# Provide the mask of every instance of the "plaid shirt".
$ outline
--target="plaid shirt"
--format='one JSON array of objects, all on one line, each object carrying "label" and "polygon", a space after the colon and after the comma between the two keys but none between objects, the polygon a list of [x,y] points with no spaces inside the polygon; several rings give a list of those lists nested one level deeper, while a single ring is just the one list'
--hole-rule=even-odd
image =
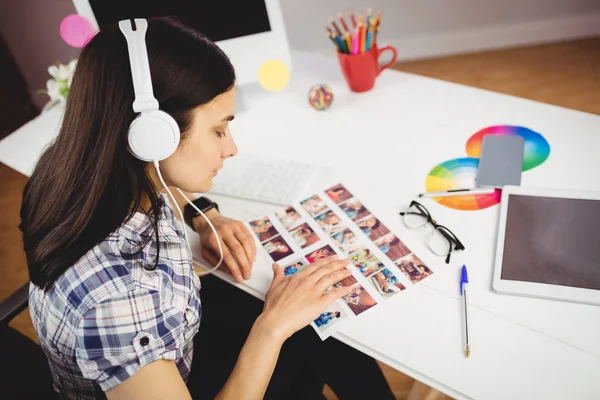
[{"label": "plaid shirt", "polygon": [[194,272],[181,229],[166,196],[161,195],[162,203],[159,220],[160,260],[155,270],[146,270],[144,266],[153,266],[156,259],[157,242],[152,232],[152,222],[146,214],[137,213],[103,241],[90,250],[58,279],[47,293],[34,286],[30,285],[29,302],[32,321],[41,345],[49,361],[55,388],[63,398],[83,399],[105,397],[104,392],[135,374],[141,367],[159,359],[174,360],[182,377],[186,382],[190,371],[193,351],[193,338],[198,330],[201,316],[200,281]]}]

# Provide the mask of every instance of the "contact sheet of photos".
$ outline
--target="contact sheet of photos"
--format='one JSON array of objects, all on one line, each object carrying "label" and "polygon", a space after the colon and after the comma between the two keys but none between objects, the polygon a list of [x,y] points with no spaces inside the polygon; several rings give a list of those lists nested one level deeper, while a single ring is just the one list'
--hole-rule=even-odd
[{"label": "contact sheet of photos", "polygon": [[282,266],[286,278],[294,275],[316,260],[336,254],[350,258],[353,266],[353,274],[333,286],[352,286],[353,292],[330,305],[312,324],[323,341],[340,328],[343,322],[357,316],[434,273],[415,254],[374,215],[342,184],[337,184],[320,194],[316,194],[296,204],[264,217],[249,222],[250,227],[270,258]]}]

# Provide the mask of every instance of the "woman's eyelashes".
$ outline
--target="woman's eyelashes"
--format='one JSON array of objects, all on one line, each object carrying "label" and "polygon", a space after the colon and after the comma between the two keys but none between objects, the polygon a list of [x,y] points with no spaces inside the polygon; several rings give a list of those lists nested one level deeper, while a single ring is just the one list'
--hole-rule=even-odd
[{"label": "woman's eyelashes", "polygon": [[225,137],[226,133],[223,131],[216,131],[217,134],[219,138]]}]

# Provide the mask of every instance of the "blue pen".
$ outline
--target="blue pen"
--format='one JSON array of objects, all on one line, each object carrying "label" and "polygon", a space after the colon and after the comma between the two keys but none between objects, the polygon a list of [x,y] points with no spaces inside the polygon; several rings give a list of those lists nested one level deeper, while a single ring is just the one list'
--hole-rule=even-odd
[{"label": "blue pen", "polygon": [[461,294],[464,300],[465,325],[466,349],[465,347],[466,357],[470,357],[470,353],[469,328],[468,297],[468,278],[467,269],[465,265],[463,265],[462,269],[460,286],[461,284]]}]

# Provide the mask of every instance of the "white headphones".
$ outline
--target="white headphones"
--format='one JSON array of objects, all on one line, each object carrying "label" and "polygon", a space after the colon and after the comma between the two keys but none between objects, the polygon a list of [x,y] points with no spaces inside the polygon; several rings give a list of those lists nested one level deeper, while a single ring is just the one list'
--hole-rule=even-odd
[{"label": "white headphones", "polygon": [[145,19],[135,19],[135,31],[131,20],[121,20],[118,24],[127,41],[135,98],[133,105],[133,110],[140,114],[130,125],[128,136],[129,151],[137,158],[147,162],[160,161],[165,159],[174,153],[178,146],[180,139],[180,130],[175,120],[167,113],[159,109],[159,104],[154,96],[145,39],[148,24]]},{"label": "white headphones", "polygon": [[[118,24],[127,41],[135,98],[133,105],[133,110],[141,114],[134,119],[129,128],[128,137],[129,151],[140,160],[153,163],[161,183],[171,198],[180,215],[182,223],[182,229],[190,257],[194,257],[187,236],[183,214],[175,198],[163,179],[160,169],[159,161],[166,159],[174,153],[178,146],[180,139],[180,132],[179,127],[171,115],[159,109],[159,104],[153,93],[149,63],[145,39],[148,24],[146,19],[135,19],[135,31],[131,20],[121,20]],[[181,190],[177,188],[182,197],[204,218],[211,228],[216,238],[220,253],[220,259],[214,267],[203,273],[196,273],[200,275],[207,274],[217,269],[222,264],[224,257],[222,245],[217,232],[210,220],[205,215]]]}]

